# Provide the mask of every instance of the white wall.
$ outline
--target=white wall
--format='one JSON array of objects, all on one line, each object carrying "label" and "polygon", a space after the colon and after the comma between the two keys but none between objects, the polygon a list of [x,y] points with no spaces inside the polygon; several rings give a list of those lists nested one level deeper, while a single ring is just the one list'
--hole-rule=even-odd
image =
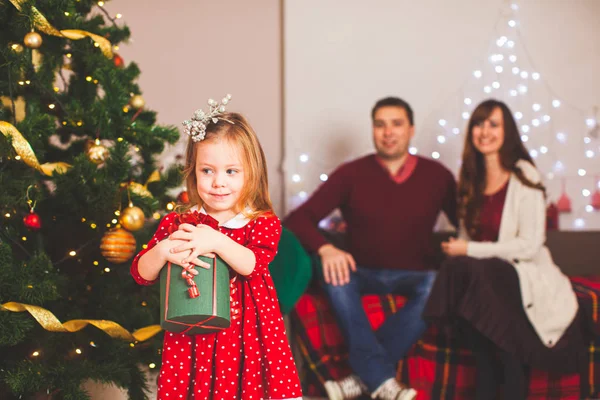
[{"label": "white wall", "polygon": [[[130,43],[121,46],[118,52],[126,62],[136,61],[142,72],[138,81],[148,108],[158,111],[158,123],[181,126],[182,121],[189,118],[197,108],[205,108],[208,98],[219,100],[229,92],[233,97],[229,109],[246,115],[257,133],[267,157],[271,194],[276,211],[280,213],[283,193],[280,167],[282,156],[282,113],[281,8],[279,0],[255,0],[251,2],[231,0],[215,1],[188,1],[168,2],[153,0],[136,1],[112,0],[105,6],[112,16],[120,13],[124,16],[119,22],[127,25],[132,33]],[[172,162],[175,155],[184,153],[186,137],[178,145],[168,150],[160,160],[166,164]]]},{"label": "white wall", "polygon": [[[551,121],[531,130],[527,146],[532,149],[548,148],[548,152],[535,160],[545,175],[551,201],[560,196],[561,176],[567,176],[567,192],[574,204],[574,214],[561,216],[561,229],[573,229],[576,217],[584,219],[586,229],[600,229],[600,212],[588,213],[584,207],[591,200],[582,196],[581,189],[594,190],[594,174],[600,178],[600,139],[594,139],[586,146],[583,141],[587,130],[585,119],[591,117],[593,105],[600,105],[600,48],[597,40],[600,36],[600,2],[593,0],[539,0],[517,1],[516,29],[509,28],[507,22],[511,17],[510,3],[500,0],[455,0],[451,2],[436,0],[376,0],[369,2],[354,0],[305,0],[284,2],[285,79],[285,109],[287,208],[295,207],[301,200],[297,194],[303,191],[310,194],[319,183],[319,174],[329,172],[343,161],[371,152],[370,111],[376,99],[395,94],[409,101],[415,110],[416,136],[413,143],[419,154],[430,156],[435,150],[441,154],[440,160],[456,173],[464,139],[462,132],[467,122],[460,117],[462,112],[471,110],[478,101],[491,96],[507,100],[515,112],[520,110],[524,114],[523,123],[547,112]],[[523,79],[512,74],[509,69],[515,64],[529,72],[538,71],[541,75],[541,80]],[[487,56],[499,52],[506,54],[501,75],[495,72]],[[502,34],[515,41],[515,49],[501,49],[494,43]],[[510,98],[509,91],[520,83],[528,84],[528,94]],[[483,93],[483,87],[495,81],[501,82],[501,87],[489,94]],[[565,132],[567,140],[564,145],[556,140],[556,132]],[[562,100],[562,106],[555,110],[550,103],[555,98]],[[483,71],[482,79],[475,79],[472,73],[476,68]],[[471,97],[475,103],[468,107],[463,103],[465,97]],[[555,162],[561,160],[565,170],[554,170]],[[531,106],[538,102],[543,109],[535,114]],[[301,153],[310,156],[306,164],[298,160]],[[596,157],[585,158],[585,150],[594,150]],[[576,175],[580,167],[588,173],[583,179]],[[508,59],[510,53],[519,57],[513,65]],[[445,128],[440,127],[438,119],[448,120]],[[294,183],[291,177],[299,174],[302,181]],[[437,135],[444,135],[446,142],[440,145]],[[455,135],[450,130],[457,126],[462,133]]]}]

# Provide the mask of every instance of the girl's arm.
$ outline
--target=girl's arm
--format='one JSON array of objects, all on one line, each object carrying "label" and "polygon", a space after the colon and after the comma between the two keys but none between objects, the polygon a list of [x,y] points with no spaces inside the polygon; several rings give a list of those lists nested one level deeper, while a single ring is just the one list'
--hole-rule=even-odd
[{"label": "girl's arm", "polygon": [[169,250],[164,248],[168,244],[168,240],[162,240],[142,255],[138,260],[138,273],[141,278],[147,281],[154,281],[158,278],[160,271],[167,262],[165,255],[165,253]]},{"label": "girl's arm", "polygon": [[[185,242],[178,240],[168,240],[169,229],[177,213],[170,213],[163,218],[152,238],[145,248],[137,254],[132,263],[130,271],[132,276],[137,283],[141,285],[150,285],[155,283],[163,266],[169,261],[183,266],[183,258],[189,255],[189,251],[184,252],[177,254],[172,254],[168,251],[172,248]],[[196,258],[192,263],[207,268],[207,264]],[[197,271],[192,270],[191,274],[197,274]]]},{"label": "girl's arm", "polygon": [[244,276],[248,276],[254,271],[256,264],[256,257],[253,251],[246,247],[234,241],[226,235],[222,234],[222,238],[215,252],[217,254],[233,269],[238,273]]},{"label": "girl's arm", "polygon": [[140,274],[139,267],[139,261],[145,254],[149,252],[161,241],[168,236],[168,229],[172,223],[176,215],[174,212],[166,215],[159,224],[155,233],[144,249],[137,254],[132,263],[130,271],[132,276],[137,283],[141,285],[150,285],[156,283],[157,274],[152,280],[152,274],[148,274],[144,271],[144,277]]},{"label": "girl's arm", "polygon": [[187,242],[171,250],[176,253],[192,250],[188,257],[182,261],[194,260],[199,255],[210,253],[216,253],[235,271],[249,279],[257,274],[263,273],[268,270],[268,266],[275,256],[281,233],[281,222],[275,215],[261,216],[250,223],[250,230],[247,244],[242,246],[226,235],[206,225],[194,226],[190,224],[181,224],[178,231],[171,236]]}]

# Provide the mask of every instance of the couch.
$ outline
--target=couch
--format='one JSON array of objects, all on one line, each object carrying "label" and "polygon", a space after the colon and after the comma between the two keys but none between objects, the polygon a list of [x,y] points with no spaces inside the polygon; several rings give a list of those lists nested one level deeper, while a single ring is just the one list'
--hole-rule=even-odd
[{"label": "couch", "polygon": [[[598,302],[600,291],[600,232],[550,231],[547,238],[547,245],[552,253],[556,263],[570,277],[588,321],[591,341],[588,345],[588,359],[584,368],[584,377],[577,374],[563,376],[534,370],[529,371],[530,382],[528,400],[556,400],[600,398],[600,314]],[[291,313],[293,343],[298,348],[301,379],[305,396],[324,396],[323,384],[326,380],[343,378],[351,373],[347,360],[347,350],[327,299],[314,278],[307,291],[300,297]],[[398,365],[397,377],[419,391],[418,400],[466,400],[472,398],[474,387],[474,361],[466,346],[448,330],[440,330],[431,325],[425,334]],[[375,330],[387,317],[401,308],[405,300],[402,296],[364,295],[363,306]],[[435,233],[432,237],[432,252],[430,256],[433,265],[440,265],[445,256],[439,250],[440,242],[447,239],[450,233]],[[344,248],[344,233],[325,233],[334,244]],[[313,267],[318,268],[320,264],[318,257],[313,257]]]}]

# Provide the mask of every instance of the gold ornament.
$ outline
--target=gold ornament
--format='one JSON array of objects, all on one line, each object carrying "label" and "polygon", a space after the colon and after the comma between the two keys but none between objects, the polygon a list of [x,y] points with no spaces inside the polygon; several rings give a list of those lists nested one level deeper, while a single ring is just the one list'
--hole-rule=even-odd
[{"label": "gold ornament", "polygon": [[132,96],[129,103],[133,108],[140,109],[144,107],[145,103],[145,102],[144,98],[140,95],[136,95]]},{"label": "gold ornament", "polygon": [[135,252],[136,246],[136,242],[134,236],[126,230],[121,228],[116,228],[106,232],[101,240],[100,248],[101,250],[101,254],[109,261],[116,264],[124,263],[132,258]]},{"label": "gold ornament", "polygon": [[129,203],[129,206],[123,210],[121,214],[120,223],[123,227],[129,231],[136,231],[142,228],[144,224],[145,220],[145,216],[141,208],[135,206],[131,203]]},{"label": "gold ornament", "polygon": [[30,32],[25,35],[24,40],[24,44],[28,47],[34,49],[41,47],[42,43],[42,38],[40,34],[36,32]]},{"label": "gold ornament", "polygon": [[24,49],[22,45],[18,43],[10,43],[9,45],[12,51],[13,51],[16,53],[21,53]]},{"label": "gold ornament", "polygon": [[[72,40],[80,40],[88,37],[94,40],[95,44],[100,48],[105,56],[110,59],[113,59],[112,47],[111,43],[106,38],[86,31],[74,29],[58,30],[50,24],[46,18],[39,11],[36,7],[32,6],[30,7],[33,17],[33,22],[36,29],[46,34],[61,37],[65,37]],[[24,0],[8,0],[20,11],[22,11],[23,5],[27,2]]]},{"label": "gold ornament", "polygon": [[101,164],[106,161],[109,155],[109,151],[106,147],[101,144],[99,139],[96,139],[94,143],[88,148],[87,153],[88,159],[95,164]]},{"label": "gold ornament", "polygon": [[53,313],[48,310],[38,306],[14,302],[8,302],[0,305],[0,310],[4,311],[19,312],[27,312],[32,315],[45,330],[56,332],[76,332],[84,328],[89,324],[103,331],[114,338],[132,342],[141,341],[145,341],[158,334],[161,330],[160,325],[152,325],[141,328],[132,333],[128,331],[116,322],[105,320],[90,320],[86,319],[72,320],[62,323],[58,319]]}]

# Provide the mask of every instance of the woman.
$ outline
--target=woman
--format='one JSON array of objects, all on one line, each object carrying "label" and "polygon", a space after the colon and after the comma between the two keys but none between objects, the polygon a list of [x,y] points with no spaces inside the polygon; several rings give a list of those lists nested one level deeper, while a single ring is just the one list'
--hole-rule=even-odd
[{"label": "woman", "polygon": [[582,331],[577,323],[578,303],[569,280],[554,263],[545,245],[545,187],[541,184],[540,175],[522,142],[512,113],[503,102],[488,99],[476,107],[469,122],[459,180],[458,194],[460,227],[459,238],[442,243],[442,249],[449,257],[440,270],[424,313],[426,319],[441,322],[454,322],[471,346],[476,360],[476,399],[495,399],[498,392],[497,377],[504,375],[503,399],[525,399],[527,392],[526,365],[547,370],[577,371],[583,349]]}]

